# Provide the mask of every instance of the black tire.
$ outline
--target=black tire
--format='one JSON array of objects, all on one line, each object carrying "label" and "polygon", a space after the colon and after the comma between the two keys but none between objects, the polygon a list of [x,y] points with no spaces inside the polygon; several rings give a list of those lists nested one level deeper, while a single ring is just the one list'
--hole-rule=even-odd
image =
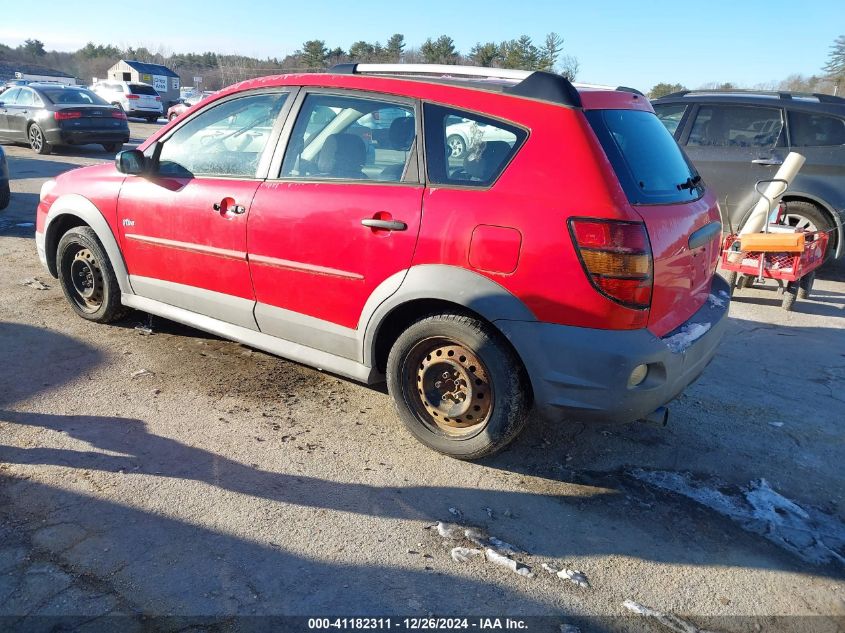
[{"label": "black tire", "polygon": [[792,310],[797,297],[798,289],[798,285],[794,282],[789,282],[784,289],[782,301],[782,308],[787,311],[791,311]]},{"label": "black tire", "polygon": [[32,150],[41,155],[49,155],[52,151],[52,146],[47,141],[43,131],[38,124],[32,122],[27,131],[27,138]]},{"label": "black tire", "polygon": [[95,233],[89,226],[79,226],[71,229],[62,236],[57,246],[57,262],[58,276],[64,295],[76,313],[85,319],[100,323],[109,323],[122,317],[127,311],[121,304],[119,286],[113,269],[106,253]]},{"label": "black tire", "polygon": [[112,153],[116,153],[122,149],[123,145],[122,143],[108,143],[103,145],[103,147],[106,152]]},{"label": "black tire", "polygon": [[785,224],[796,227],[829,232],[829,238],[823,262],[827,262],[835,252],[836,246],[836,233],[830,230],[834,227],[824,211],[812,203],[800,201],[788,201],[786,205],[783,222]]},{"label": "black tire", "polygon": [[447,147],[452,150],[448,156],[452,158],[462,158],[466,151],[466,143],[460,135],[454,134],[449,136],[446,140]]},{"label": "black tire", "polygon": [[11,197],[10,185],[8,180],[2,180],[0,183],[0,210],[5,209],[9,205]]},{"label": "black tire", "polygon": [[737,283],[739,276],[737,271],[732,271],[727,274],[726,280],[729,286],[729,291],[731,296],[733,297],[734,291],[737,287]]},{"label": "black tire", "polygon": [[148,123],[156,123],[159,117],[158,115],[154,116],[150,116],[146,117]]},{"label": "black tire", "polygon": [[747,289],[752,288],[757,278],[753,275],[749,275],[743,274],[738,283],[742,289]]},{"label": "black tire", "polygon": [[488,456],[502,449],[518,435],[527,423],[531,401],[529,384],[522,364],[502,337],[488,324],[469,316],[453,313],[427,315],[410,326],[397,338],[389,353],[386,372],[388,390],[393,398],[400,418],[410,432],[425,445],[439,452],[459,459],[470,460]]},{"label": "black tire", "polygon": [[814,282],[815,276],[815,271],[813,271],[801,278],[797,294],[797,298],[802,299],[808,299],[810,296]]}]

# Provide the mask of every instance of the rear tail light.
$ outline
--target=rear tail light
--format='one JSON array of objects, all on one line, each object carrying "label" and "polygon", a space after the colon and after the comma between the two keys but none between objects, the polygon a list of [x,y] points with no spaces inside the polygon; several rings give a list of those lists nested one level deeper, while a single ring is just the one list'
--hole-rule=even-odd
[{"label": "rear tail light", "polygon": [[155,100],[159,102],[161,101],[161,97],[156,95]]},{"label": "rear tail light", "polygon": [[58,121],[82,118],[82,113],[79,111],[75,111],[62,110],[54,112],[54,119]]},{"label": "rear tail light", "polygon": [[644,223],[623,221],[582,218],[569,219],[569,230],[586,274],[597,290],[609,298],[625,306],[638,309],[647,309],[651,304],[653,259],[646,229]]},{"label": "rear tail light", "polygon": [[140,98],[140,96],[135,94],[128,94],[127,96],[126,94],[126,99],[132,100],[136,100]]},{"label": "rear tail light", "polygon": [[111,113],[111,117],[117,119],[126,120],[127,118],[126,114],[121,110],[113,110]]}]

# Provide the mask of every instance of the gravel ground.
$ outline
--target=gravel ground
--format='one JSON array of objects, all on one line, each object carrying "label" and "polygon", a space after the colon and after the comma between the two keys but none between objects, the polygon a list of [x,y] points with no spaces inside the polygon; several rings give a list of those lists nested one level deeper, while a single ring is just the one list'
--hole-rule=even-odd
[{"label": "gravel ground", "polygon": [[[367,388],[155,317],[150,335],[135,329],[149,319],[138,312],[112,327],[92,324],[73,316],[57,282],[39,266],[31,227],[40,186],[46,178],[78,165],[113,159],[92,145],[38,158],[23,147],[6,147],[13,179],[12,205],[0,215],[0,248],[7,271],[0,279],[0,617],[0,629],[49,630],[59,622],[69,630],[180,630],[208,616],[200,630],[243,630],[260,621],[239,616],[546,616],[531,623],[531,630],[554,630],[566,621],[585,631],[668,630],[658,619],[623,608],[625,599],[682,618],[695,627],[721,631],[842,631],[845,626],[845,471],[842,467],[845,407],[845,264],[821,272],[812,300],[798,302],[793,313],[784,313],[772,287],[741,291],[731,307],[729,328],[719,354],[700,380],[672,405],[669,427],[535,421],[505,454],[476,463],[464,463],[429,452],[405,433],[384,390]],[[449,549],[470,542],[443,539],[434,526],[440,520],[476,526],[515,546],[534,577],[525,577],[478,557],[455,563]],[[591,586],[584,588],[543,571],[541,564],[583,571]],[[133,141],[147,136],[157,126],[132,122]],[[759,505],[761,484],[772,493]]]}]

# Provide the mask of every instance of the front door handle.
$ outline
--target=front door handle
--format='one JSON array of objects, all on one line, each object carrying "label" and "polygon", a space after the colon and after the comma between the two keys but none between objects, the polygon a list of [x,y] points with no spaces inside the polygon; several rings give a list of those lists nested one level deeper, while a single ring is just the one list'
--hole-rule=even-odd
[{"label": "front door handle", "polygon": [[240,215],[246,212],[246,206],[235,204],[234,200],[230,198],[225,198],[220,202],[213,204],[213,209],[223,214],[228,213]]},{"label": "front door handle", "polygon": [[778,166],[783,164],[783,160],[776,158],[759,158],[751,161],[753,164],[771,166]]},{"label": "front door handle", "polygon": [[401,221],[395,220],[387,220],[371,218],[366,218],[361,220],[362,225],[370,228],[394,231],[402,231],[407,230],[407,224]]}]

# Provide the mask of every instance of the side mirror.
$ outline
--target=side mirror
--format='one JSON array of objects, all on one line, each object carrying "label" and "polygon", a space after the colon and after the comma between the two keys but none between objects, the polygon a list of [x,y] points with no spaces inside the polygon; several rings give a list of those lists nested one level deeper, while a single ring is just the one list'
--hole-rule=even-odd
[{"label": "side mirror", "polygon": [[137,149],[121,151],[115,155],[115,167],[120,172],[129,175],[142,175],[146,170],[146,159],[143,153]]}]

